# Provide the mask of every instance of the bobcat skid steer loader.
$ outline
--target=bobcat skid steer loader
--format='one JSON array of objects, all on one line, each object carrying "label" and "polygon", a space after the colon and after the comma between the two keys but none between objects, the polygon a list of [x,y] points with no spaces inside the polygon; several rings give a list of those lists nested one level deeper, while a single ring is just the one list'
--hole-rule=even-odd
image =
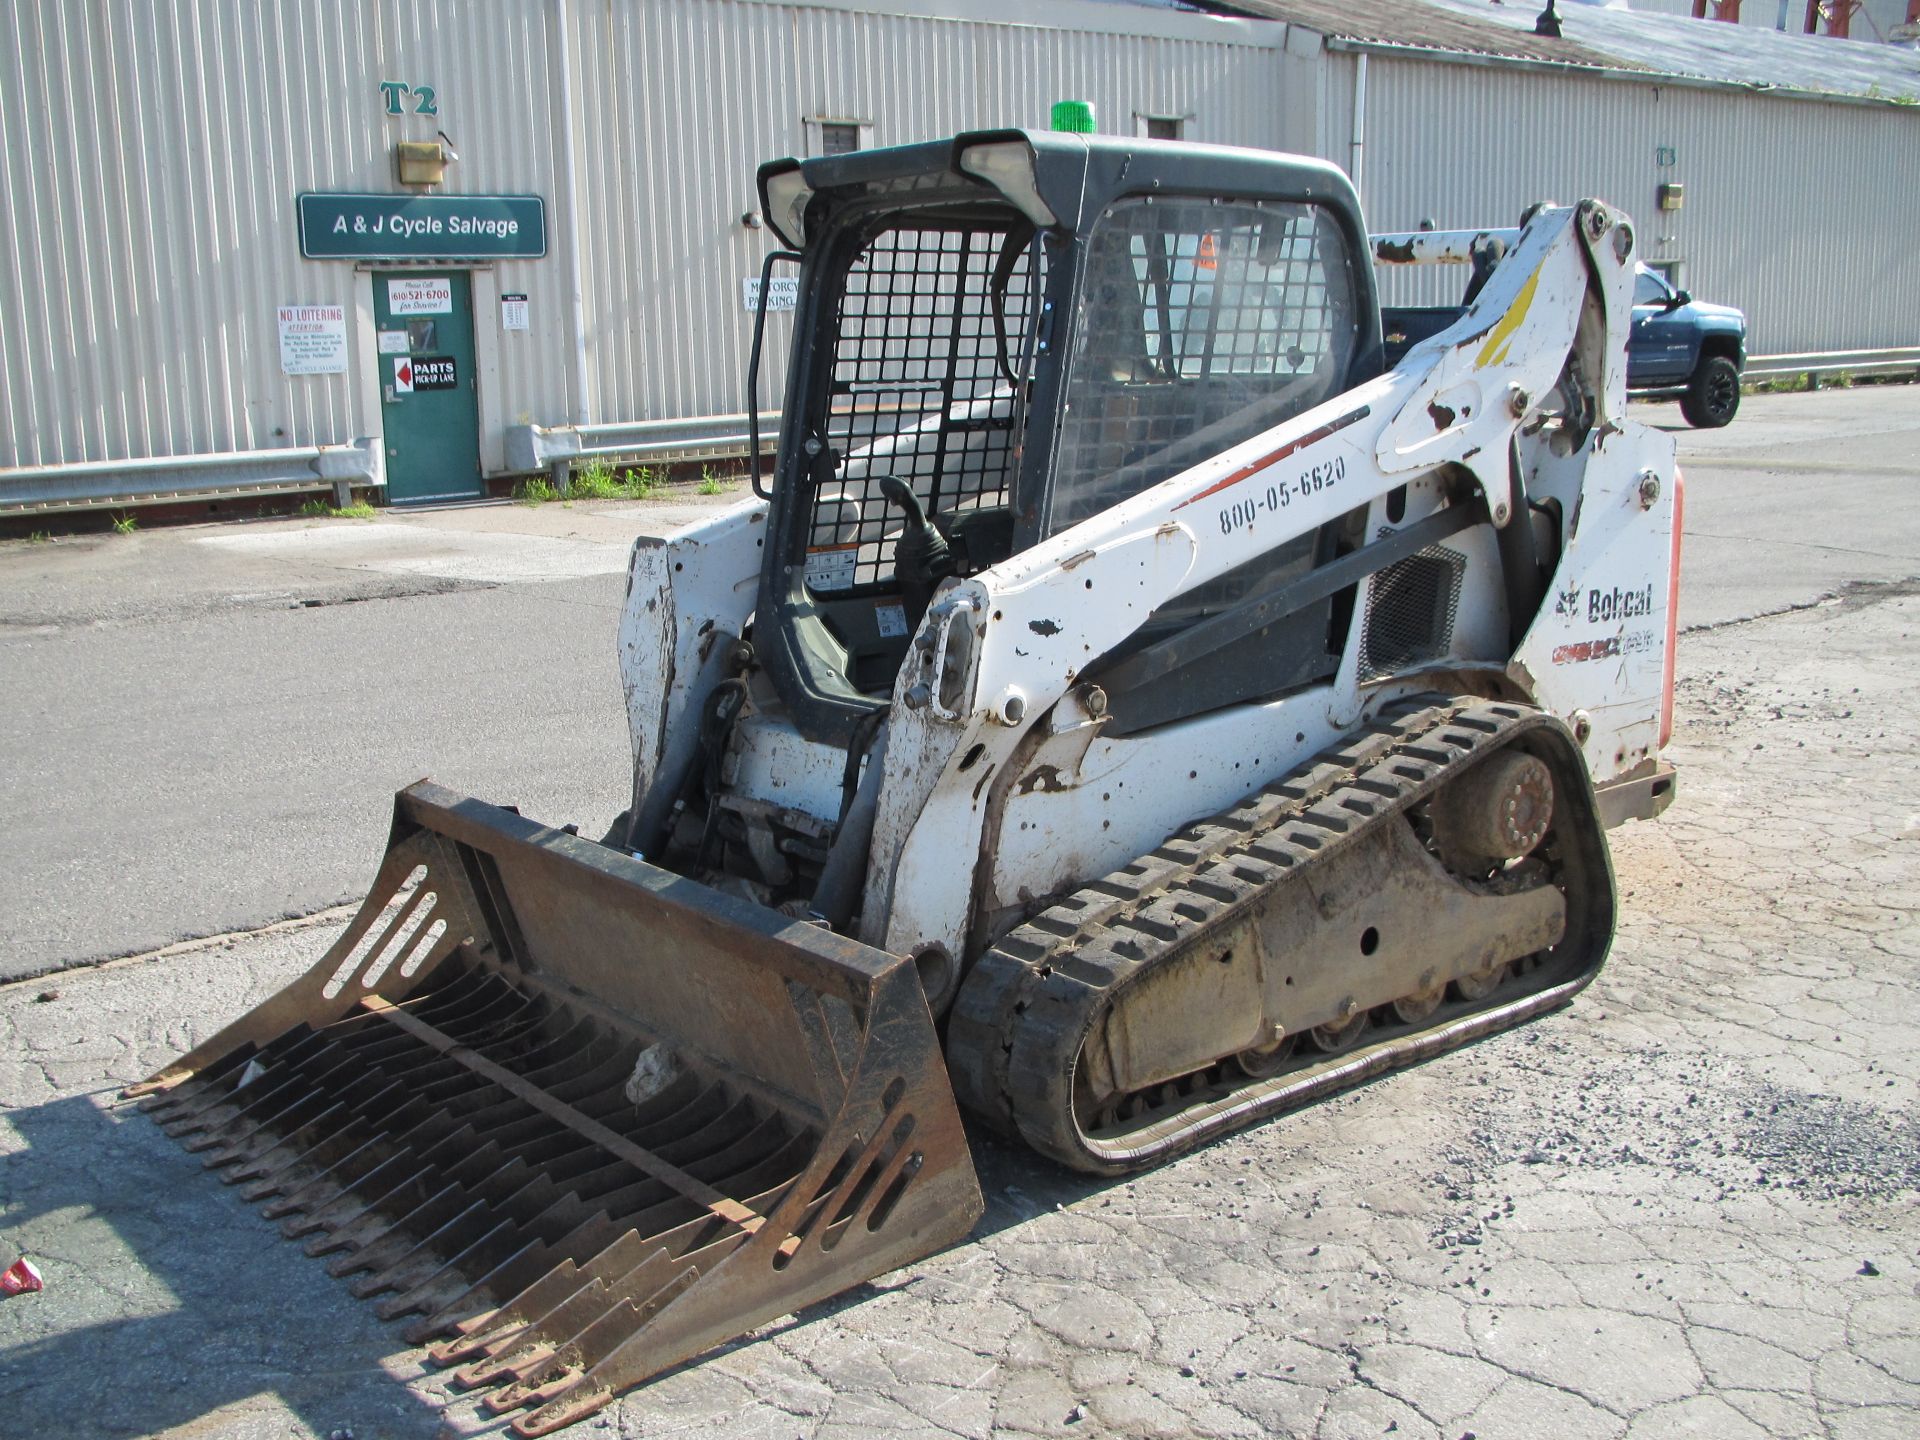
[{"label": "bobcat skid steer loader", "polygon": [[632,805],[602,843],[421,783],[399,793],[387,856],[365,907],[314,971],[141,1086],[155,1117],[450,1366],[528,1436],[551,1432],[720,1341],[965,1237],[982,1209],[959,1108],[1069,1166],[1114,1175],[1563,1005],[1597,973],[1615,924],[1606,825],[1663,808],[1679,531],[1673,442],[1627,418],[1622,374],[1636,243],[1626,218],[1594,201],[1532,214],[1457,322],[1385,369],[1373,262],[1486,258],[1473,235],[1367,238],[1350,183],[1330,165],[1268,152],[999,130],[761,169],[762,207],[801,277],[776,460],[761,496],[634,552],[619,640],[634,758]]}]

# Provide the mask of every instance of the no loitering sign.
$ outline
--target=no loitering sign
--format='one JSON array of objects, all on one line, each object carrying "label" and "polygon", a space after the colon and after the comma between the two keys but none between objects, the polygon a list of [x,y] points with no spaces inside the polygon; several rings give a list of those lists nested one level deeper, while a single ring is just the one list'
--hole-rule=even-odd
[{"label": "no loitering sign", "polygon": [[343,374],[347,369],[347,343],[344,305],[294,305],[277,307],[277,320],[282,370],[287,375]]}]

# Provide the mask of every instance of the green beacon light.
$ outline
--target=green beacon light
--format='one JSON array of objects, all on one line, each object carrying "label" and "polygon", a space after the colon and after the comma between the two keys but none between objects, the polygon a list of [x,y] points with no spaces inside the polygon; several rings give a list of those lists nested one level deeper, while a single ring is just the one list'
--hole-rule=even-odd
[{"label": "green beacon light", "polygon": [[1051,109],[1050,128],[1056,131],[1083,134],[1093,134],[1096,128],[1093,106],[1088,102],[1077,100],[1062,100],[1054,103]]}]

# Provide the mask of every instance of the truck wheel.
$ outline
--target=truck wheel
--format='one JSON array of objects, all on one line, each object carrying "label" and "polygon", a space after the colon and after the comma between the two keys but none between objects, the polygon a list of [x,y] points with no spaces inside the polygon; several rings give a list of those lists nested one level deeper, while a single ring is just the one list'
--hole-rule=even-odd
[{"label": "truck wheel", "polygon": [[1735,417],[1741,397],[1739,373],[1732,361],[1722,356],[1706,356],[1700,361],[1680,402],[1683,415],[1689,424],[1697,428],[1718,428],[1726,425]]}]

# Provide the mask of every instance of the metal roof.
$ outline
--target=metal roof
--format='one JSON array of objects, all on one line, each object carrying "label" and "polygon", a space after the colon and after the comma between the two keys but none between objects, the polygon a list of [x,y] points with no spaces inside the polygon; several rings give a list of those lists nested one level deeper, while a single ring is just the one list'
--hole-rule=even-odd
[{"label": "metal roof", "polygon": [[1296,24],[1335,39],[1365,46],[1436,51],[1512,62],[1557,64],[1611,71],[1638,72],[1759,91],[1840,96],[1899,104],[1920,103],[1920,52],[1883,43],[1788,34],[1768,29],[1645,12],[1583,0],[1559,0],[1560,38],[1537,36],[1533,29],[1546,0],[1194,0],[1203,7]]},{"label": "metal roof", "polygon": [[[1629,66],[1758,90],[1774,89],[1920,103],[1920,52],[1868,40],[1795,35],[1769,29],[1562,0],[1558,8],[1564,36],[1611,55]],[[1437,6],[1461,18],[1530,34],[1538,12],[1532,0],[1416,0],[1416,4]]]},{"label": "metal roof", "polygon": [[1371,44],[1603,68],[1619,68],[1620,59],[1587,46],[1569,36],[1556,39],[1532,33],[1533,10],[1526,11],[1526,27],[1518,32],[1470,13],[1457,13],[1411,0],[1217,0],[1195,0],[1204,8],[1230,11],[1296,24],[1328,36]]}]

